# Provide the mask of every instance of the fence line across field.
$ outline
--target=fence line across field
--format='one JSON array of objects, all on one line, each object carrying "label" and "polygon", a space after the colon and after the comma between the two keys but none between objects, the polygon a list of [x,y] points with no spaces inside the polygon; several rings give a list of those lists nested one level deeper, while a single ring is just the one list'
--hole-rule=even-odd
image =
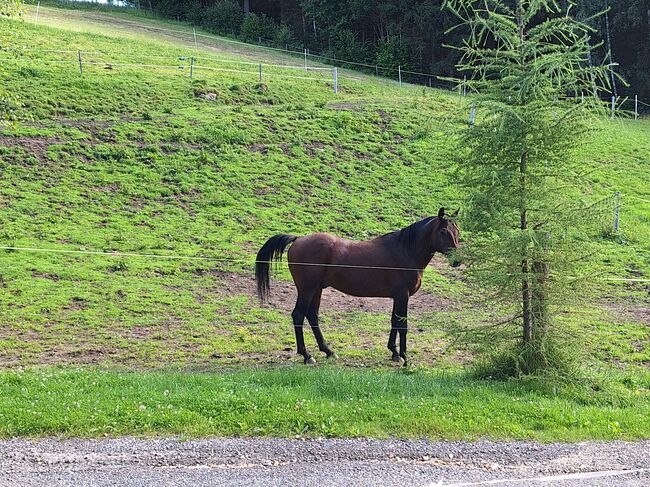
[{"label": "fence line across field", "polygon": [[[202,56],[195,56],[190,53],[180,53],[173,55],[153,55],[128,53],[129,56],[133,56],[145,59],[168,59],[188,60],[193,57],[196,60],[205,60],[215,62],[248,65],[252,65],[256,66],[262,64],[267,67],[272,67],[286,69],[296,69],[305,70],[304,66],[300,65],[281,64],[277,64],[266,62],[240,61],[221,58]],[[71,50],[31,48],[11,48],[1,47],[0,52],[14,52],[18,53],[31,52],[79,54],[79,52],[83,55],[89,54],[96,55],[110,55],[113,53],[102,51],[91,51],[75,49]],[[326,67],[308,66],[307,71],[332,71],[333,67]],[[18,60],[21,58],[3,58],[4,61]],[[25,58],[32,60],[41,60],[33,58]]]},{"label": "fence line across field", "polygon": [[[424,86],[434,87],[433,79],[437,80],[437,76],[431,73],[424,73],[412,71],[402,70],[401,66],[397,68],[375,65],[344,60],[327,56],[317,53],[310,52],[307,48],[301,51],[279,48],[235,40],[224,37],[196,32],[195,27],[192,31],[188,31],[173,29],[169,29],[148,25],[144,25],[140,23],[131,21],[121,20],[122,23],[129,24],[147,30],[155,30],[180,34],[189,38],[193,46],[197,49],[196,37],[210,38],[222,42],[230,43],[262,49],[271,50],[295,55],[304,56],[305,62],[303,69],[308,69],[307,60],[310,56],[340,63],[367,68],[371,68],[375,70],[376,76],[381,72],[398,72],[426,78],[429,83],[423,83]],[[437,87],[450,89],[447,85],[443,86],[441,82],[436,81]],[[78,18],[87,18],[77,12],[73,12]],[[331,68],[321,68],[324,69],[333,69]],[[389,79],[388,77],[380,76]]]},{"label": "fence line across field", "polygon": [[[189,61],[190,65],[180,64],[163,64],[116,62],[109,59],[101,61],[83,59],[84,55],[108,55],[112,54],[101,51],[67,50],[31,48],[20,49],[0,48],[1,52],[37,52],[67,54],[77,54],[77,59],[73,61],[30,58],[1,58],[0,61],[23,62],[27,61],[38,62],[45,64],[78,64],[81,73],[83,73],[83,65],[102,65],[120,67],[137,67],[171,69],[188,69],[192,78],[194,68],[199,69],[247,74],[258,74],[258,70],[254,71],[248,71],[213,67],[194,64],[197,59],[217,63],[235,64],[259,67],[259,77],[261,82],[263,76],[277,76],[292,79],[323,81],[325,77],[319,78],[303,76],[296,76],[265,72],[262,69],[265,68],[330,72],[332,77],[334,92],[338,93],[339,81],[338,67],[325,67],[278,64],[262,61],[258,62],[246,61],[240,61],[202,56],[193,56],[185,53],[171,56],[136,54],[135,57],[146,59],[164,59],[169,60],[174,58],[180,61]],[[397,83],[402,88],[402,73],[424,76],[429,78],[428,87],[444,89],[458,90],[460,96],[467,97],[467,82],[466,77],[451,89],[448,85],[443,86],[438,83],[434,85],[430,79],[436,75],[402,70],[399,65],[397,69],[398,76],[397,80],[387,77],[378,77],[387,82]],[[614,119],[617,110],[621,109],[625,103],[633,101],[627,97],[611,97],[611,115]],[[635,95],[634,102],[634,116],[635,120],[639,118],[639,112],[638,105],[650,107],[650,104],[644,102]],[[473,124],[476,114],[476,106],[471,106],[470,125]],[[361,78],[346,75],[346,79],[361,81]],[[427,87],[426,82],[423,86]]]},{"label": "fence line across field", "polygon": [[[42,253],[65,254],[92,255],[98,256],[117,257],[152,258],[171,260],[185,260],[233,263],[250,265],[259,263],[273,265],[279,262],[275,260],[254,260],[223,257],[189,256],[180,255],[118,252],[60,249],[32,247],[4,246],[0,246],[0,250],[11,251],[37,252]],[[419,272],[425,270],[420,268],[382,266],[354,265],[305,262],[291,262],[290,265],[338,268],[380,270],[415,271]],[[601,277],[596,280],[613,281],[638,282],[650,282],[650,279],[638,278]]]},{"label": "fence line across field", "polygon": [[[279,65],[272,65],[261,63],[238,63],[242,64],[259,66],[261,70],[243,70],[205,66],[194,64],[191,57],[191,64],[160,64],[130,63],[116,62],[108,60],[100,61],[94,61],[84,60],[82,56],[83,51],[75,51],[78,55],[78,60],[56,60],[25,58],[0,58],[0,61],[23,62],[38,62],[42,64],[66,64],[79,66],[80,75],[83,75],[83,66],[88,65],[94,66],[119,67],[188,70],[191,78],[193,75],[193,71],[199,69],[217,72],[226,72],[244,74],[258,76],[262,77],[262,67],[265,66],[275,68],[287,68],[287,66]],[[299,76],[267,71],[263,72],[264,76],[278,77],[289,79],[307,80],[323,82],[333,81],[333,88],[335,93],[338,92],[338,75],[337,68],[331,68],[332,78],[327,77]],[[292,65],[288,69],[295,69]]]},{"label": "fence line across field", "polygon": [[[192,26],[192,30],[171,29],[144,24],[140,22],[121,19],[121,22],[142,29],[181,34],[188,37],[192,46],[198,50],[197,37],[209,38],[222,42],[275,51],[296,55],[304,57],[304,66],[297,68],[306,70],[312,68],[307,63],[309,56],[331,62],[351,65],[374,70],[375,76],[389,80],[396,80],[390,77],[380,76],[380,72],[390,72],[396,74],[398,85],[402,87],[402,74],[414,76],[422,77],[427,81],[423,83],[415,83],[426,87],[448,89],[454,90],[458,89],[461,96],[467,96],[466,78],[451,88],[448,84],[450,80],[445,80],[436,74],[405,70],[400,65],[396,68],[345,60],[324,55],[305,48],[301,51],[289,49],[287,45],[284,49],[261,44],[262,37],[258,37],[258,44],[251,43],[196,31],[196,26]],[[638,99],[635,94],[635,119],[639,119],[638,104],[650,107],[650,105]],[[614,117],[617,102],[622,97],[612,96],[611,101],[612,118]],[[337,93],[338,81],[338,73],[333,71],[335,89]],[[84,19],[88,18],[80,12],[71,12],[70,14]],[[38,23],[38,8],[37,6],[36,23]],[[337,69],[334,67],[320,68],[321,69]],[[436,79],[435,85],[432,79]]]}]

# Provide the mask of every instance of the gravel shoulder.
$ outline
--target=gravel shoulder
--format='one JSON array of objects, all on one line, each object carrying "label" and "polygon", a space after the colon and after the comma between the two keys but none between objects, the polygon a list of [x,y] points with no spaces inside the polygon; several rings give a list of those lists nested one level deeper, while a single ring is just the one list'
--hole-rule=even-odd
[{"label": "gravel shoulder", "polygon": [[184,441],[177,439],[139,439],[127,437],[101,440],[19,439],[0,441],[0,485],[100,486],[227,485],[317,485],[364,486],[387,485],[444,486],[477,485],[650,486],[650,441],[634,442],[590,442],[574,444],[542,444],[531,442],[432,442],[421,440],[238,439],[231,438]]}]

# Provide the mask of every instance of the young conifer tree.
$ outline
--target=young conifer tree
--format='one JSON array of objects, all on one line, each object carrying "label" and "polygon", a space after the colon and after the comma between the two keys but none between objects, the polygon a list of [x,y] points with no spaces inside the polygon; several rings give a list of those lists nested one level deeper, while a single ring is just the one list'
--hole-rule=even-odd
[{"label": "young conifer tree", "polygon": [[558,364],[551,359],[558,355],[549,353],[549,331],[555,324],[554,313],[575,302],[578,290],[574,280],[579,273],[585,241],[584,219],[574,217],[582,186],[586,184],[572,158],[573,152],[597,124],[593,115],[603,111],[599,97],[607,88],[607,66],[592,67],[588,62],[591,28],[570,16],[570,7],[563,9],[555,0],[448,0],[444,3],[458,18],[469,34],[462,45],[454,47],[463,54],[457,69],[466,73],[477,115],[475,123],[461,133],[459,152],[459,181],[465,188],[467,199],[463,222],[473,236],[466,247],[470,275],[493,290],[503,309],[508,311],[511,322],[521,324],[521,335],[510,373],[532,373]]}]

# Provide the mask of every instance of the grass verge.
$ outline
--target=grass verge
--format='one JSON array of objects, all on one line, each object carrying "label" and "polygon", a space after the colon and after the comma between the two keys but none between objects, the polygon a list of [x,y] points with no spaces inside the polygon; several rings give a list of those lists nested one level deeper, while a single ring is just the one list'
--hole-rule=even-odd
[{"label": "grass verge", "polygon": [[575,441],[587,439],[646,439],[650,434],[650,376],[619,376],[574,385],[532,381],[484,382],[459,372],[395,371],[351,370],[335,366],[315,368],[251,369],[222,374],[188,373],[169,371],[138,373],[83,369],[40,369],[0,372],[0,435],[5,437],[53,435],[72,436],[162,435],[169,434],[191,437],[216,435],[338,437],[417,437],[472,440],[481,437],[496,439],[531,439],[543,441]]}]

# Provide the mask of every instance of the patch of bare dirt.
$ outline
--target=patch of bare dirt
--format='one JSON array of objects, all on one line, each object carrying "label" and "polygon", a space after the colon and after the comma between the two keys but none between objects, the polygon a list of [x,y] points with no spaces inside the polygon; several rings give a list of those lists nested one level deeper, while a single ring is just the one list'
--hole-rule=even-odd
[{"label": "patch of bare dirt", "polygon": [[0,145],[7,147],[20,147],[36,156],[41,161],[47,160],[47,151],[50,145],[66,143],[60,139],[52,137],[21,136],[17,137],[13,136],[8,136],[0,134]]},{"label": "patch of bare dirt", "polygon": [[349,102],[335,102],[333,103],[329,103],[325,105],[325,108],[333,110],[353,110],[357,109],[360,105]]},{"label": "patch of bare dirt", "polygon": [[263,154],[267,154],[268,152],[268,147],[263,144],[257,143],[255,143],[248,146],[248,150],[252,152]]},{"label": "patch of bare dirt", "polygon": [[618,322],[629,322],[642,324],[650,327],[650,307],[645,303],[636,302],[629,300],[625,301],[609,302],[604,303],[603,307],[612,313],[613,318]]},{"label": "patch of bare dirt", "polygon": [[314,141],[314,142],[307,143],[303,145],[304,148],[308,155],[313,158],[317,156],[318,152],[323,150],[326,148],[326,144],[322,142],[318,141]]},{"label": "patch of bare dirt", "polygon": [[121,187],[120,183],[113,183],[105,185],[94,187],[94,191],[98,192],[115,193],[120,191]]},{"label": "patch of bare dirt", "polygon": [[58,275],[50,273],[40,272],[36,271],[31,273],[34,278],[41,278],[50,280],[54,281],[58,281],[61,279]]},{"label": "patch of bare dirt", "polygon": [[[331,288],[323,289],[321,304],[321,311],[336,311],[341,312],[360,311],[378,313],[390,313],[392,309],[392,300],[387,298],[367,298],[350,296]],[[209,273],[217,279],[215,287],[217,293],[225,295],[246,295],[257,300],[256,284],[253,277],[229,272],[213,271]],[[424,292],[421,290],[411,297],[409,304],[409,312],[413,314],[420,314],[435,311],[452,309],[456,307],[455,303],[450,299]],[[271,287],[271,294],[269,306],[285,310],[290,312],[294,307],[297,295],[293,282],[273,280]]]}]

